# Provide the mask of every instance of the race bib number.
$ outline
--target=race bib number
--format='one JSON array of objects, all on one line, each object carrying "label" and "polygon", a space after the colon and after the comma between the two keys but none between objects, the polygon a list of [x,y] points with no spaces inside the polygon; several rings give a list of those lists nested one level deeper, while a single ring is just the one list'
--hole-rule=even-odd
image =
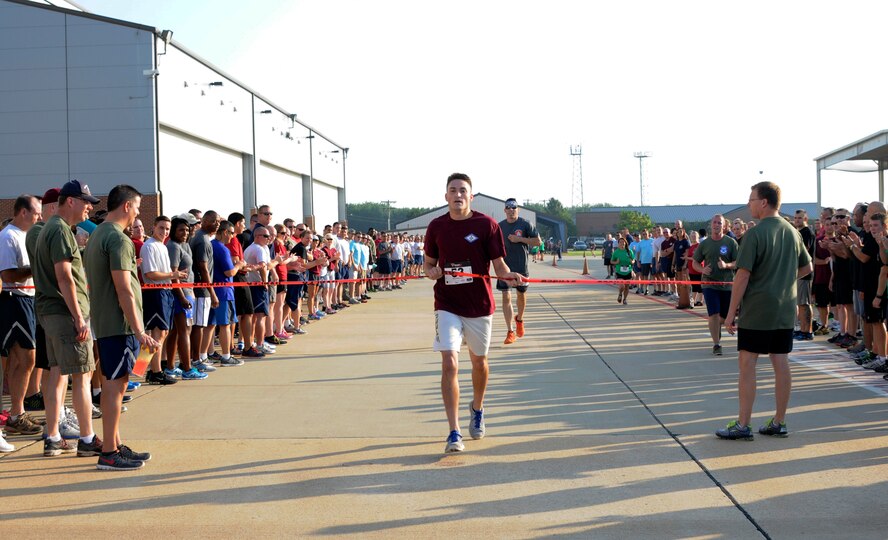
[{"label": "race bib number", "polygon": [[621,273],[625,274],[630,272],[630,267],[628,266],[622,265],[624,266],[620,266],[620,273]]},{"label": "race bib number", "polygon": [[468,273],[472,273],[472,268],[469,262],[468,261],[461,263],[455,263],[445,266],[444,271],[445,285],[459,285],[473,282],[473,278],[470,276],[458,276],[452,275],[452,272]]}]

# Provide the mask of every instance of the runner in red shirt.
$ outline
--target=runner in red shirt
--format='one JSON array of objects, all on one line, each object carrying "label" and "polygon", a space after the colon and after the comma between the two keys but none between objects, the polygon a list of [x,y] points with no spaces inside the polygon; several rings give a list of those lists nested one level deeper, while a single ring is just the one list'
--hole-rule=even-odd
[{"label": "runner in red shirt", "polygon": [[[458,410],[459,404],[458,355],[464,338],[467,343],[472,364],[473,400],[470,404],[470,434],[473,439],[481,439],[485,434],[483,403],[489,372],[487,357],[491,336],[492,315],[495,307],[489,276],[489,269],[492,262],[497,278],[513,286],[523,283],[523,277],[509,269],[504,260],[505,250],[502,233],[496,220],[471,209],[472,193],[471,179],[463,173],[454,173],[447,179],[445,199],[448,204],[448,213],[433,220],[426,231],[424,270],[426,277],[436,281],[434,288],[436,331],[434,350],[442,354],[442,394],[450,431],[445,448],[446,453],[464,451],[459,425]],[[456,276],[453,271],[484,276],[480,277]]]}]

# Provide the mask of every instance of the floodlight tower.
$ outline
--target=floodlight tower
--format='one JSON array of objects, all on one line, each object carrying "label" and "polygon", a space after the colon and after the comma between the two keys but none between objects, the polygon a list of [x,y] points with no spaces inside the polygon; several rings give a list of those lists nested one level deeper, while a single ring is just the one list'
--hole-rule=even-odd
[{"label": "floodlight tower", "polygon": [[582,145],[570,146],[570,154],[572,157],[572,190],[571,205],[575,207],[584,205],[583,190],[582,161]]},{"label": "floodlight tower", "polygon": [[643,164],[645,158],[651,157],[651,152],[645,151],[634,152],[634,157],[639,160],[640,191],[640,206],[643,207],[644,205],[645,194],[644,173],[644,169]]}]

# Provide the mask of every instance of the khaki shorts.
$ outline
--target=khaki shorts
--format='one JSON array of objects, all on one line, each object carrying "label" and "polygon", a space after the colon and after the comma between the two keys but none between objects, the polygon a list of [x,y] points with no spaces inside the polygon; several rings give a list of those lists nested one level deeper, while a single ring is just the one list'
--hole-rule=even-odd
[{"label": "khaki shorts", "polygon": [[46,353],[48,358],[49,367],[58,367],[62,375],[66,375],[91,372],[95,370],[95,363],[91,336],[87,336],[86,340],[82,342],[76,341],[77,333],[70,316],[60,315],[40,315],[39,320],[45,332]]}]

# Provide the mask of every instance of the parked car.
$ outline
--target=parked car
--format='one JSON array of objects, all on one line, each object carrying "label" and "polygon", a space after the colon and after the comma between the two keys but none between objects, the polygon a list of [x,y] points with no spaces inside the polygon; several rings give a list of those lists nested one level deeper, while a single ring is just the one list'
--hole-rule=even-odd
[{"label": "parked car", "polygon": [[605,238],[603,237],[593,237],[591,240],[591,248],[594,249],[600,249],[604,246]]},{"label": "parked car", "polygon": [[588,246],[585,241],[579,240],[573,243],[573,249],[579,251],[584,251],[588,249]]}]

